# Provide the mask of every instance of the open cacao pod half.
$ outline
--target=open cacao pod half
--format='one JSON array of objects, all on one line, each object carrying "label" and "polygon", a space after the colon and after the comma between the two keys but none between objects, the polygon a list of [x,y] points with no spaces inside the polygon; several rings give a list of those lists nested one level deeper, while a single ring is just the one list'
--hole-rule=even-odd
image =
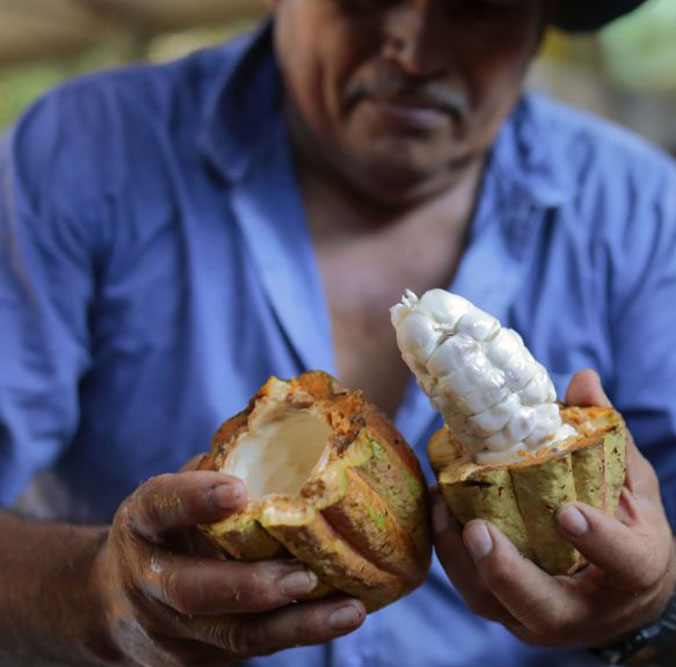
[{"label": "open cacao pod half", "polygon": [[532,453],[524,453],[525,459],[518,462],[500,465],[479,465],[462,448],[448,427],[441,428],[431,439],[428,448],[430,462],[437,476],[442,494],[456,516],[463,524],[475,518],[487,520],[502,530],[522,554],[551,574],[571,574],[585,565],[585,559],[562,536],[555,523],[555,514],[563,504],[573,501],[582,501],[612,516],[616,511],[625,476],[626,431],[621,415],[611,408],[587,407],[561,407],[562,420],[576,429],[579,434],[557,443],[555,448],[544,447]]},{"label": "open cacao pod half", "polygon": [[244,479],[249,495],[248,508],[220,522],[201,527],[211,541],[231,558],[249,561],[290,556],[301,560],[316,573],[321,583],[315,597],[337,592],[359,598],[371,612],[407,594],[424,580],[430,564],[431,550],[429,531],[427,487],[416,456],[391,423],[358,393],[347,391],[325,372],[308,372],[289,382],[272,377],[251,401],[246,410],[226,422],[214,436],[209,454],[199,466],[205,470],[215,470]]}]

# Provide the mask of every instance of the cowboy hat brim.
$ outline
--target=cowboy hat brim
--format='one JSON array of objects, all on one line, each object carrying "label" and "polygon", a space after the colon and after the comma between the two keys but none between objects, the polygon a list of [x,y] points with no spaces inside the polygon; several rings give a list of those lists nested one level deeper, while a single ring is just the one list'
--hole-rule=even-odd
[{"label": "cowboy hat brim", "polygon": [[554,16],[553,24],[566,31],[577,32],[593,31],[600,28],[611,21],[630,12],[642,4],[646,0],[560,0]]}]

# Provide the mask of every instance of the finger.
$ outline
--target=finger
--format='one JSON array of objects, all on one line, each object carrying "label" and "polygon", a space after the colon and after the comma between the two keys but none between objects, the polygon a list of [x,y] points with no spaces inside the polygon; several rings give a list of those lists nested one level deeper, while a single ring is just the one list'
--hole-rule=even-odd
[{"label": "finger", "polygon": [[464,541],[475,562],[478,573],[494,596],[517,621],[527,629],[539,635],[556,634],[583,614],[573,593],[557,579],[548,575],[532,562],[522,557],[504,534],[491,524],[476,520],[467,524],[464,530]]},{"label": "finger", "polygon": [[591,369],[585,369],[574,375],[567,388],[565,400],[567,404],[575,406],[589,406],[612,407],[611,403],[603,389],[600,378],[597,372]]},{"label": "finger", "polygon": [[241,658],[264,655],[295,646],[318,644],[329,641],[353,631],[363,623],[367,613],[360,601],[342,598],[294,605],[272,612],[255,616],[234,615],[222,620],[198,619],[191,626],[201,640],[219,647]]},{"label": "finger", "polygon": [[[642,454],[637,447],[630,432],[626,429],[626,486],[634,493],[645,493],[653,498],[659,497],[659,483],[650,463]],[[591,369],[586,369],[576,374],[572,379],[566,393],[566,402],[571,405],[588,406],[613,407],[604,391],[598,373]]]},{"label": "finger", "polygon": [[246,506],[246,490],[242,480],[215,472],[185,472],[185,473],[161,475],[150,480],[137,489],[124,507],[124,513],[132,530],[137,534],[151,541],[158,541],[167,535],[203,524],[221,520]]},{"label": "finger", "polygon": [[[216,558],[225,558],[223,552],[219,549],[198,529],[184,531],[181,535],[176,536],[177,542],[175,550],[183,552]],[[192,458],[179,469],[179,473],[195,471],[198,470],[201,463],[205,458],[207,454],[198,454]]]},{"label": "finger", "polygon": [[561,508],[557,514],[557,522],[564,536],[592,563],[605,573],[617,588],[634,592],[642,592],[650,589],[660,581],[668,568],[672,547],[672,539],[666,520],[662,523],[658,517],[644,517],[634,505],[633,511],[634,521],[631,527],[583,503],[571,503]]},{"label": "finger", "polygon": [[143,593],[182,614],[193,616],[222,615],[228,613],[246,613],[266,611],[280,607],[307,596],[318,586],[318,577],[302,564],[295,561],[265,561],[254,563],[214,560],[180,555],[156,549],[148,560],[141,578],[140,587]]},{"label": "finger", "polygon": [[659,480],[653,467],[649,461],[637,447],[631,434],[627,430],[626,447],[626,471],[625,486],[638,498],[644,498],[661,506],[660,487]]},{"label": "finger", "polygon": [[504,608],[487,588],[479,576],[473,560],[464,544],[462,534],[462,525],[452,514],[440,493],[433,489],[432,494],[433,502],[432,519],[435,536],[435,546],[438,557],[449,579],[465,601],[469,609],[475,614],[488,619],[505,623],[510,620],[509,615]]}]

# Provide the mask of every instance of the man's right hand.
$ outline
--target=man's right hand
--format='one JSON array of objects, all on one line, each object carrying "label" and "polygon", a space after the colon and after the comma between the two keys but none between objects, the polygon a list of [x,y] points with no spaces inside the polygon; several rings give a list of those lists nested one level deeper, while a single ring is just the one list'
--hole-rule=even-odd
[{"label": "man's right hand", "polygon": [[185,472],[156,477],[144,484],[122,504],[116,515],[108,537],[95,561],[93,582],[102,595],[108,633],[127,663],[146,667],[213,666],[298,646],[325,642],[356,629],[365,619],[364,606],[356,600],[344,598],[292,604],[310,594],[317,584],[317,576],[298,562],[281,560],[246,563],[187,554],[176,550],[177,537],[201,524],[217,521],[246,506],[246,490],[241,480],[211,472]]}]

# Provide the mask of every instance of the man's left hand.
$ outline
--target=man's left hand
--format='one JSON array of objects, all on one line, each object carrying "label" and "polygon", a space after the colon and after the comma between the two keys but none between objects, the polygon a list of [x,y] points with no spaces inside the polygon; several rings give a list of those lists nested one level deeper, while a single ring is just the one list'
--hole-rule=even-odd
[{"label": "man's left hand", "polygon": [[[558,526],[565,538],[581,552],[591,564],[574,576],[551,576],[520,555],[510,541],[493,525],[476,519],[463,528],[451,513],[438,493],[433,514],[437,554],[451,581],[474,613],[502,624],[520,639],[535,645],[563,647],[593,647],[611,643],[630,632],[654,621],[665,609],[676,585],[676,555],[672,533],[666,518],[655,471],[628,435],[627,452],[627,477],[616,517],[610,517],[583,503],[572,503],[561,508],[557,515]],[[573,377],[565,399],[571,405],[610,405],[596,373],[585,370]]]}]

